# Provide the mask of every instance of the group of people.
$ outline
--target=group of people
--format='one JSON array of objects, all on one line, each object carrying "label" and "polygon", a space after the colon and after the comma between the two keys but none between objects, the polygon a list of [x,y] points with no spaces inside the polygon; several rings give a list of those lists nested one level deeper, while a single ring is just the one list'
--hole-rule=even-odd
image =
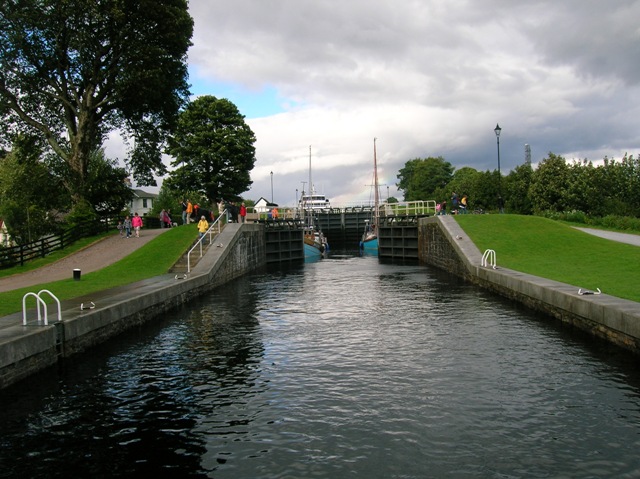
[{"label": "group of people", "polygon": [[132,235],[132,230],[135,235],[135,237],[140,238],[140,231],[143,225],[143,221],[136,211],[133,217],[126,216],[123,222],[119,222],[117,226],[121,238],[130,238]]},{"label": "group of people", "polygon": [[159,215],[160,224],[161,228],[170,228],[175,225],[172,221],[170,214],[170,210],[168,210],[162,209],[161,213]]},{"label": "group of people", "polygon": [[[213,211],[202,208],[197,204],[193,204],[189,199],[183,199],[181,203],[182,211],[182,224],[187,225],[199,218],[197,226],[200,237],[204,236],[209,227],[209,221],[215,220],[215,215]],[[244,202],[238,207],[235,202],[226,202],[222,199],[218,201],[218,210],[220,213],[226,210],[227,222],[239,222],[244,223],[247,215],[247,209]],[[140,231],[143,225],[142,216],[141,218],[137,212],[131,217],[127,215],[123,221],[118,222],[117,228],[122,238],[129,238],[135,234],[135,238],[140,236]],[[171,218],[170,210],[166,209],[162,209],[159,215],[160,228],[170,228],[177,225]]]},{"label": "group of people", "polygon": [[227,221],[231,223],[243,223],[246,221],[247,209],[245,203],[243,202],[238,206],[234,201],[226,202],[221,199],[218,203],[218,207],[219,211],[226,210],[227,214]]},{"label": "group of people", "polygon": [[[468,206],[468,195],[463,195],[460,199],[456,192],[453,192],[451,199],[451,207],[450,214],[466,214]],[[446,199],[436,205],[436,215],[447,215],[447,201]]]}]

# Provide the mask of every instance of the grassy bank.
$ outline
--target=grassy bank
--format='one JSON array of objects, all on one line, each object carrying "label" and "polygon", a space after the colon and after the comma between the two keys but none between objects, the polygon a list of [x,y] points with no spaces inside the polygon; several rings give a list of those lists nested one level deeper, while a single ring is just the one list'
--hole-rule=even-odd
[{"label": "grassy bank", "polygon": [[[60,300],[64,300],[131,283],[167,273],[170,268],[197,238],[197,230],[194,226],[174,228],[160,235],[125,258],[99,271],[84,274],[81,281],[75,281],[71,278],[50,283],[0,293],[0,317],[22,310],[22,298],[27,292],[45,289],[53,292]],[[13,273],[26,271],[13,269]],[[48,294],[42,298],[49,302]],[[44,258],[39,266],[43,266],[46,260]],[[5,274],[11,273],[8,269]]]},{"label": "grassy bank", "polygon": [[491,248],[496,251],[497,265],[507,268],[573,285],[578,288],[594,290],[599,287],[603,293],[618,297],[640,302],[640,248],[600,238],[575,229],[566,224],[540,217],[512,215],[460,215],[455,218],[481,252]]}]

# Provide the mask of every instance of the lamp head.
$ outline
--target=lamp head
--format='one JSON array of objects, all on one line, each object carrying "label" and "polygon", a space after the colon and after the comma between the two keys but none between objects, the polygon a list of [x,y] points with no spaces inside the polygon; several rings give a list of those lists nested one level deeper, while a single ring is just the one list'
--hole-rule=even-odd
[{"label": "lamp head", "polygon": [[500,128],[499,124],[497,124],[494,130],[495,133],[497,137],[499,137],[501,132],[501,128]]}]

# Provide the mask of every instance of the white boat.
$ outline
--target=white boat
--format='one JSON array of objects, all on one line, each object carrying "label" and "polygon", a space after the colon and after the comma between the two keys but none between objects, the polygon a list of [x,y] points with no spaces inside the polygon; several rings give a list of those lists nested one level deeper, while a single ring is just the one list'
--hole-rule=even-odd
[{"label": "white boat", "polygon": [[325,210],[331,208],[330,204],[330,200],[325,197],[327,196],[320,194],[316,194],[314,186],[311,189],[311,194],[307,194],[303,191],[300,199],[298,205],[301,210]]},{"label": "white boat", "polygon": [[377,171],[376,137],[374,140],[374,210],[372,220],[367,222],[360,244],[360,248],[364,254],[378,254],[378,238],[379,216],[379,189]]}]

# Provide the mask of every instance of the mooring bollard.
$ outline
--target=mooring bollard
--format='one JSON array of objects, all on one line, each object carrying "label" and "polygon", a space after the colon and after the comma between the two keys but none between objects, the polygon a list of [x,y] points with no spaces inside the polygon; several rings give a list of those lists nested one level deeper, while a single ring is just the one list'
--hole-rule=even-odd
[{"label": "mooring bollard", "polygon": [[81,278],[81,270],[79,269],[74,269],[73,272],[73,278],[75,281],[79,281]]}]

